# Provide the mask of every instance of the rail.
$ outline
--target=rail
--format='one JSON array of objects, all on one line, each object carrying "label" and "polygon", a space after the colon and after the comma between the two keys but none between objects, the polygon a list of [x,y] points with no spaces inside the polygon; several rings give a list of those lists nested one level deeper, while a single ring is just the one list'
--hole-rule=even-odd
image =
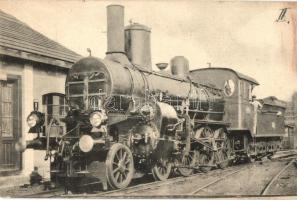
[{"label": "rail", "polygon": [[232,172],[228,174],[223,176],[224,177],[220,177],[201,187],[199,187],[199,188],[195,190],[188,194],[191,196],[195,195],[196,194],[202,190],[207,188],[225,179],[230,176],[240,172],[244,170],[245,169],[247,168],[242,168],[244,169],[240,169]]},{"label": "rail", "polygon": [[263,190],[262,190],[260,195],[262,196],[264,195],[268,195],[269,190],[273,184],[277,181],[281,174],[287,170],[295,161],[296,163],[295,159],[292,159],[289,163],[276,174],[266,185]]},{"label": "rail", "polygon": [[139,184],[122,189],[108,191],[104,192],[100,192],[91,194],[69,194],[63,195],[60,197],[65,198],[75,198],[102,197],[119,196],[123,197],[123,196],[135,193],[140,194],[145,191],[148,190],[168,185],[173,185],[178,183],[183,182],[205,176],[213,176],[217,174],[232,172],[234,173],[234,169],[236,169],[239,167],[241,168],[241,166],[235,166],[223,170],[219,169],[213,170],[211,172],[204,174],[206,173],[198,173],[189,177],[179,177],[171,178],[165,181],[156,181],[147,183]]},{"label": "rail", "polygon": [[20,197],[16,197],[19,198],[48,198],[59,197],[64,194],[65,194],[65,193],[64,189],[58,188],[59,189],[48,190],[31,194],[24,195]]}]

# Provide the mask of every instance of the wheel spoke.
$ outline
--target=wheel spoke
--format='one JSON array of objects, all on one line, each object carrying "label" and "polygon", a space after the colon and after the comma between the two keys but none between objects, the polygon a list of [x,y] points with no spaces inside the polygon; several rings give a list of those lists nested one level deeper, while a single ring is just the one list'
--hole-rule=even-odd
[{"label": "wheel spoke", "polygon": [[188,158],[191,160],[193,160],[194,154],[195,153],[190,153],[192,154],[189,154]]},{"label": "wheel spoke", "polygon": [[162,167],[160,166],[157,167],[157,168],[160,173],[162,171]]},{"label": "wheel spoke", "polygon": [[123,155],[122,160],[125,161],[126,160],[127,152],[125,151]]},{"label": "wheel spoke", "polygon": [[188,155],[187,160],[187,165],[190,165],[191,163],[191,159]]},{"label": "wheel spoke", "polygon": [[113,173],[117,172],[120,168],[121,167],[117,167],[117,168],[113,170]]},{"label": "wheel spoke", "polygon": [[119,162],[120,160],[118,153],[119,153],[118,151],[115,155],[115,156],[118,160]]},{"label": "wheel spoke", "polygon": [[120,173],[121,172],[118,172],[115,177],[115,180],[118,182],[119,177]]},{"label": "wheel spoke", "polygon": [[167,167],[165,166],[164,165],[163,170],[164,174],[163,172],[164,176],[167,172]]},{"label": "wheel spoke", "polygon": [[163,176],[164,174],[164,168],[162,168],[164,167],[160,168],[160,172]]},{"label": "wheel spoke", "polygon": [[117,158],[119,161],[120,161],[122,157],[121,154],[121,149],[119,149],[117,153],[116,152]]},{"label": "wheel spoke", "polygon": [[122,174],[121,172],[119,177],[120,179],[120,183],[123,181]]},{"label": "wheel spoke", "polygon": [[131,161],[129,158],[125,163],[125,165],[129,164]]},{"label": "wheel spoke", "polygon": [[120,158],[123,159],[123,149],[120,149]]},{"label": "wheel spoke", "polygon": [[162,166],[160,169],[161,174],[164,174],[164,168]]},{"label": "wheel spoke", "polygon": [[126,167],[124,170],[124,171],[128,171],[129,173],[129,168]]},{"label": "wheel spoke", "polygon": [[122,174],[124,179],[126,179],[127,175],[124,171]]}]

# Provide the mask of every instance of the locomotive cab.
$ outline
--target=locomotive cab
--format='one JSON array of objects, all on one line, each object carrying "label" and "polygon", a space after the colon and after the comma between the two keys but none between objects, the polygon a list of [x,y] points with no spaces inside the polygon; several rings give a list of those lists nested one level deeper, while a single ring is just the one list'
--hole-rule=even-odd
[{"label": "locomotive cab", "polygon": [[52,129],[47,131],[51,134],[48,135],[51,137],[60,137],[66,132],[66,128],[65,124],[63,120],[66,116],[69,110],[69,106],[66,102],[65,95],[60,93],[49,93],[42,96],[42,102],[44,114],[44,118],[46,129]]},{"label": "locomotive cab", "polygon": [[231,125],[229,131],[233,132],[239,130],[248,132],[249,136],[255,134],[253,131],[253,107],[251,103],[252,99],[252,94],[253,88],[259,84],[256,80],[250,77],[240,73],[228,68],[220,68],[213,67],[209,68],[203,68],[191,71],[191,77],[196,81],[202,83],[210,83],[223,90],[223,94],[226,102],[225,107],[225,113],[224,117]]},{"label": "locomotive cab", "polygon": [[223,94],[226,102],[225,107],[225,112],[224,119],[232,125],[228,129],[231,135],[232,139],[232,146],[237,155],[245,160],[245,157],[248,153],[249,144],[253,137],[256,133],[254,128],[255,124],[254,118],[257,112],[252,104],[252,92],[253,88],[259,84],[256,80],[250,77],[228,68],[222,68],[213,67],[209,68],[203,68],[191,71],[191,77],[195,80],[201,83],[212,83],[217,87],[223,90]]},{"label": "locomotive cab", "polygon": [[[203,68],[191,71],[191,77],[196,81],[203,83],[205,82],[213,84],[224,91],[223,93],[226,101],[225,110],[225,118],[231,125],[228,129],[232,136],[233,149],[238,155],[256,157],[260,157],[274,152],[280,148],[280,138],[284,133],[284,119],[283,115],[285,108],[284,102],[280,101],[275,98],[256,99],[252,94],[254,87],[260,84],[255,79],[228,68],[222,68],[212,67],[210,68]],[[269,129],[269,123],[271,126]]]}]

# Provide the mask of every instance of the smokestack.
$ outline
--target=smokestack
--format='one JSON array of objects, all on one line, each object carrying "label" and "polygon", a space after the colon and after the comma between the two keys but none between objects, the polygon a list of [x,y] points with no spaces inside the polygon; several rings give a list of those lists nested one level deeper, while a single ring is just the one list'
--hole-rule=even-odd
[{"label": "smokestack", "polygon": [[107,7],[107,54],[112,53],[124,53],[125,51],[124,36],[124,7],[121,5],[110,5],[108,6]]},{"label": "smokestack", "polygon": [[125,54],[125,44],[124,23],[124,7],[121,5],[110,5],[108,6],[107,7],[107,47],[106,58],[114,61],[119,62],[122,64],[130,64],[129,60],[128,59]]}]

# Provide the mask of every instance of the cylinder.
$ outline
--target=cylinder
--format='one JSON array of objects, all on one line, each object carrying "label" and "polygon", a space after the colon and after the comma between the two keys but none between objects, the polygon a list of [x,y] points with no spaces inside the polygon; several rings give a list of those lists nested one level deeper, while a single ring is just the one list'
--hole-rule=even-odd
[{"label": "cylinder", "polygon": [[150,37],[151,29],[146,26],[137,23],[133,23],[125,28],[125,51],[129,60],[134,64],[152,71],[151,58],[151,52]]},{"label": "cylinder", "polygon": [[124,27],[124,7],[121,5],[110,5],[108,6],[107,7],[107,54],[114,53],[124,53],[125,51]]},{"label": "cylinder", "polygon": [[183,56],[175,56],[175,57],[171,59],[171,71],[172,75],[174,75],[180,78],[187,78],[187,77],[189,74],[189,61]]}]

